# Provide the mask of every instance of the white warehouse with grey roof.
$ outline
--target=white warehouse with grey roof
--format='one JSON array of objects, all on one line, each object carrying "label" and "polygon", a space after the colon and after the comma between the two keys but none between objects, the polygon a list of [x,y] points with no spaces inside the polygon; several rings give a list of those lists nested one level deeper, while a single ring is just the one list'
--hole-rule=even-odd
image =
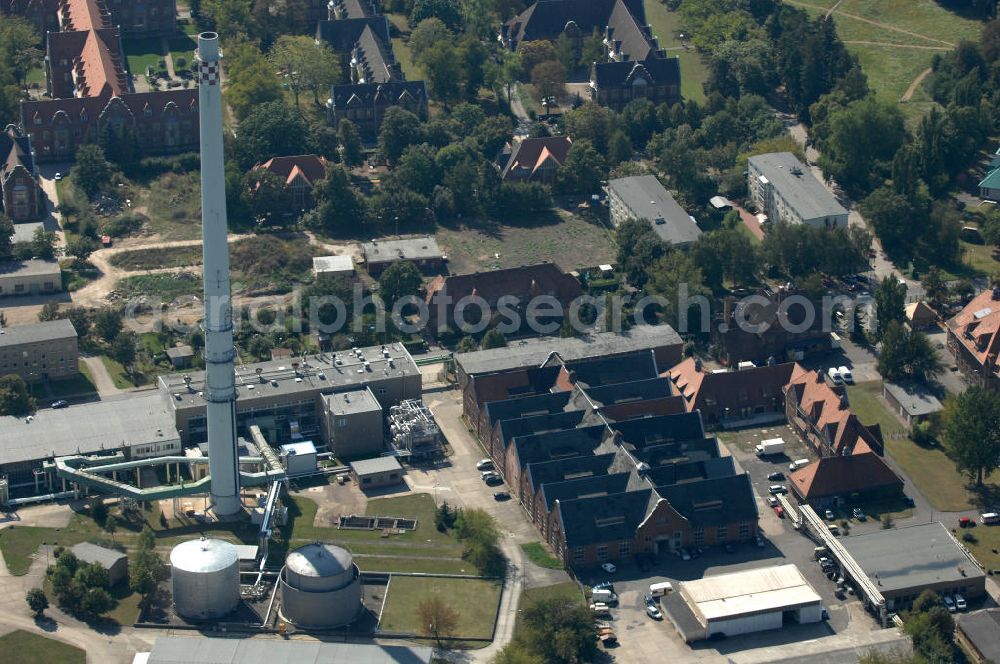
[{"label": "white warehouse with grey roof", "polygon": [[613,179],[608,182],[607,190],[612,224],[616,227],[629,218],[648,220],[652,225],[654,232],[666,243],[679,248],[687,247],[698,239],[701,233],[695,221],[676,201],[654,175],[644,175]]},{"label": "white warehouse with grey roof", "polygon": [[747,175],[750,199],[759,211],[765,214],[771,222],[783,222],[791,224],[803,223],[817,228],[841,228],[846,230],[848,226],[848,212],[826,188],[794,154],[787,152],[758,154],[749,158]]}]

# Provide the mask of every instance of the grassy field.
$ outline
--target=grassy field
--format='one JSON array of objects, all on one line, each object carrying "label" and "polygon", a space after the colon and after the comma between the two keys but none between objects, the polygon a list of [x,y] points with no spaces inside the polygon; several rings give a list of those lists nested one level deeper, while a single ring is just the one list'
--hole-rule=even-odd
[{"label": "grassy field", "polygon": [[475,579],[426,578],[393,576],[389,585],[381,618],[380,630],[423,634],[417,608],[422,601],[432,596],[440,598],[458,613],[458,621],[454,636],[469,638],[490,638],[501,589],[500,583]]},{"label": "grassy field", "polygon": [[168,173],[161,176],[142,189],[139,193],[135,211],[145,213],[149,218],[149,228],[160,236],[163,241],[200,239],[200,173],[194,172],[181,174]]},{"label": "grassy field", "polygon": [[183,33],[168,40],[168,47],[176,66],[177,58],[182,57],[186,59],[189,66],[191,62],[197,46],[195,39],[190,35]]},{"label": "grassy field", "polygon": [[387,538],[379,531],[350,530],[315,524],[317,503],[301,495],[289,497],[285,502],[288,507],[291,527],[289,541],[292,546],[319,540],[333,542],[350,550],[355,556],[359,567],[367,571],[447,573],[476,574],[476,568],[461,559],[462,546],[452,535],[438,531],[434,525],[435,504],[432,497],[427,493],[376,499],[368,501],[366,513],[370,515],[383,515],[416,518],[418,527],[413,531]]},{"label": "grassy field", "polygon": [[[709,72],[707,64],[700,54],[692,48],[691,50],[671,51],[667,55],[680,57],[681,81],[681,90],[683,97],[700,103],[706,100],[702,85],[708,78]],[[649,0],[645,3],[647,20],[652,27],[661,48],[669,48],[681,46],[681,41],[678,37],[681,31],[680,18],[679,14],[669,11],[661,0]]]},{"label": "grassy field", "polygon": [[37,83],[40,86],[44,86],[46,82],[46,72],[44,66],[37,66],[28,71],[26,78],[26,83],[30,86]]},{"label": "grassy field", "polygon": [[[1000,571],[1000,537],[1000,526],[979,526],[968,531],[976,539],[970,542],[962,539],[962,533],[956,535],[973,554],[978,561],[988,570],[995,570]],[[952,524],[947,524],[952,528]]]},{"label": "grassy field", "polygon": [[140,249],[120,252],[113,255],[108,259],[113,266],[129,271],[134,271],[158,268],[181,267],[202,264],[202,248],[199,244],[194,246],[186,246]]},{"label": "grassy field", "polygon": [[168,302],[179,296],[188,295],[198,295],[203,291],[200,277],[187,272],[182,273],[166,273],[139,275],[123,278],[118,281],[117,288],[125,298],[144,296],[151,298],[158,298],[164,302]]},{"label": "grassy field", "polygon": [[907,436],[899,437],[907,431],[902,424],[886,407],[879,398],[881,384],[877,381],[848,386],[847,390],[852,411],[866,424],[880,423],[884,435],[887,453],[898,463],[936,511],[956,511],[972,509],[974,496],[966,489],[966,480],[940,447],[929,448],[918,445]]},{"label": "grassy field", "polygon": [[[833,16],[840,36],[851,52],[857,56],[869,80],[869,85],[885,101],[899,102],[919,75],[930,66],[933,55],[947,52],[963,39],[976,40],[983,23],[965,18],[949,11],[933,0],[842,0],[788,0],[789,4],[803,8],[813,15],[821,15],[836,4]],[[934,104],[923,89],[918,85],[909,101],[902,103],[902,109],[909,122],[914,122]]]},{"label": "grassy field", "polygon": [[0,653],[4,653],[4,661],[14,664],[86,664],[86,655],[85,651],[74,646],[22,630],[18,630],[4,635],[0,637]]},{"label": "grassy field", "polygon": [[81,371],[80,375],[75,377],[64,380],[54,381],[49,384],[49,387],[53,396],[58,398],[68,396],[92,394],[97,392],[88,370],[85,374],[83,370],[86,365],[80,360],[79,365]]},{"label": "grassy field", "polygon": [[532,563],[542,567],[552,569],[563,569],[562,563],[548,552],[542,543],[538,542],[531,542],[520,545],[522,549]]},{"label": "grassy field", "polygon": [[512,267],[546,261],[556,261],[565,271],[614,262],[615,250],[609,231],[598,223],[560,209],[550,213],[514,222],[487,222],[479,221],[459,226],[441,226],[435,237],[449,258],[450,269],[458,274]]},{"label": "grassy field", "polygon": [[154,71],[159,69],[158,62],[163,56],[159,38],[144,38],[142,39],[123,39],[123,48],[127,58],[129,70],[132,74],[145,76],[149,66]]}]

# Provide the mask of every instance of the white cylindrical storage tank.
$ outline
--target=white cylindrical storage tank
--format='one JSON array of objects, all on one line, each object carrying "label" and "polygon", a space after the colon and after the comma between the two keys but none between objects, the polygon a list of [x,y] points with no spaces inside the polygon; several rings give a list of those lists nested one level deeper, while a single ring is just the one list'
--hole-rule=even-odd
[{"label": "white cylindrical storage tank", "polygon": [[288,555],[280,576],[282,606],[281,611],[283,618],[299,627],[330,628],[352,623],[362,611],[360,572],[348,551],[335,545],[316,542],[299,548]]},{"label": "white cylindrical storage tank", "polygon": [[240,601],[239,559],[236,547],[231,543],[221,540],[203,538],[186,542],[175,546],[170,555],[173,596],[176,612],[183,617],[194,620],[204,620],[222,617],[232,611]]}]

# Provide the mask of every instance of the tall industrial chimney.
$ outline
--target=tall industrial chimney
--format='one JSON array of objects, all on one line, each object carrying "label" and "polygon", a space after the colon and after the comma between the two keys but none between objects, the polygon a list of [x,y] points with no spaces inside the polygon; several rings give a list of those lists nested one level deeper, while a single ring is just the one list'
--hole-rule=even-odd
[{"label": "tall industrial chimney", "polygon": [[224,178],[220,49],[218,34],[206,31],[198,36],[198,52],[202,228],[203,237],[205,358],[206,372],[204,395],[207,401],[207,427],[212,508],[217,516],[230,516],[240,512],[238,460],[236,447],[234,350],[232,324],[230,272],[227,239],[227,221]]}]

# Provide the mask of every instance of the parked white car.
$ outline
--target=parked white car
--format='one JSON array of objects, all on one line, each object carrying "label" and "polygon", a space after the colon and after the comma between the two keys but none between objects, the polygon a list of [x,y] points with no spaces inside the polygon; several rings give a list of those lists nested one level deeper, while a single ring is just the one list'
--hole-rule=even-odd
[{"label": "parked white car", "polygon": [[956,604],[951,595],[943,595],[943,601],[949,613],[955,613],[957,610]]},{"label": "parked white car", "polygon": [[967,609],[967,603],[963,596],[957,593],[953,597],[956,607],[957,611],[963,611]]},{"label": "parked white car", "polygon": [[842,385],[844,381],[841,373],[839,368],[835,367],[828,368],[827,376],[834,385]]},{"label": "parked white car", "polygon": [[853,384],[854,381],[852,371],[846,366],[841,366],[837,369],[840,375],[843,382],[847,384]]},{"label": "parked white car", "polygon": [[601,565],[602,570],[610,574],[616,573],[617,568],[614,564],[609,562],[606,562]]},{"label": "parked white car", "polygon": [[476,463],[476,469],[480,471],[488,470],[492,470],[494,467],[493,461],[490,459],[483,459]]}]

